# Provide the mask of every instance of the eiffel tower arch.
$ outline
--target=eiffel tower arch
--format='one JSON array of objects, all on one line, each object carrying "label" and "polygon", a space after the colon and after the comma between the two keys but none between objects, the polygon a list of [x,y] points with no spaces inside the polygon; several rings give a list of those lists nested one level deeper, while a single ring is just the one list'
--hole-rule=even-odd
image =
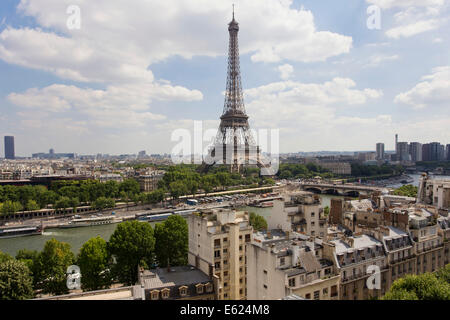
[{"label": "eiffel tower arch", "polygon": [[261,153],[260,147],[256,143],[251,133],[247,115],[245,110],[240,69],[240,65],[238,39],[239,25],[235,20],[233,8],[233,20],[228,24],[229,40],[228,65],[224,107],[219,128],[213,144],[210,148],[205,160],[208,165],[222,164],[230,167],[231,172],[241,172],[244,166],[253,166],[261,168],[265,168],[270,167],[270,164]]}]

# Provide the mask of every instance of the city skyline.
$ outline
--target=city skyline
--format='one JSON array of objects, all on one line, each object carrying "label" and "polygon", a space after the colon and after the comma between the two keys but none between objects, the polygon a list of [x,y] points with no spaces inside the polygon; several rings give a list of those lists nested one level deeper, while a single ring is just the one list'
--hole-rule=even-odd
[{"label": "city skyline", "polygon": [[[57,151],[84,154],[124,154],[147,150],[151,153],[171,153],[170,132],[181,127],[193,130],[193,120],[203,120],[205,128],[217,128],[223,107],[224,78],[226,74],[227,34],[225,27],[231,18],[231,0],[198,5],[179,0],[171,13],[164,16],[156,13],[169,11],[165,4],[154,2],[136,2],[136,8],[125,8],[119,4],[100,1],[94,7],[90,4],[80,5],[82,21],[80,30],[69,30],[66,23],[70,1],[40,0],[32,3],[16,1],[1,4],[3,15],[0,22],[0,104],[2,128],[1,135],[14,135],[16,143],[16,156],[25,156],[54,147]],[[448,100],[450,68],[448,26],[449,8],[445,1],[409,1],[408,6],[390,1],[371,0],[353,1],[344,7],[331,1],[248,1],[236,1],[236,16],[241,26],[241,64],[246,106],[252,128],[280,128],[280,153],[331,150],[353,151],[374,149],[376,143],[384,141],[386,150],[394,150],[393,134],[398,133],[401,141],[440,142],[446,144],[450,141]],[[366,24],[368,18],[367,9],[371,4],[381,7],[382,24],[380,30],[370,30]],[[113,15],[117,11],[124,12],[119,20]],[[4,157],[2,145],[0,157]]]}]

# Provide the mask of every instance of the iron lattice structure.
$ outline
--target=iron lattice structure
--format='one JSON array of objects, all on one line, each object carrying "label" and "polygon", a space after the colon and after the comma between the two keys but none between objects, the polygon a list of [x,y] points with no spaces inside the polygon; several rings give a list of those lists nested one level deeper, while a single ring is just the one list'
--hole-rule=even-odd
[{"label": "iron lattice structure", "polygon": [[233,11],[233,20],[228,24],[229,38],[229,44],[228,63],[227,78],[224,107],[218,132],[215,139],[214,144],[210,149],[209,156],[209,164],[222,164],[231,165],[231,172],[239,172],[243,165],[256,165],[260,167],[265,166],[262,162],[260,150],[251,134],[248,118],[245,110],[240,69],[240,65],[238,39],[239,25],[235,20]]}]

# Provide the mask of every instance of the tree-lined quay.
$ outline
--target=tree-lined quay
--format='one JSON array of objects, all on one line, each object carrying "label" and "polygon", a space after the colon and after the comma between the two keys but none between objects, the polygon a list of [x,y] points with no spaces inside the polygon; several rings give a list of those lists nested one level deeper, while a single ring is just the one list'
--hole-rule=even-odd
[{"label": "tree-lined quay", "polygon": [[180,216],[172,215],[165,222],[157,224],[154,228],[148,223],[135,221],[129,221],[119,224],[108,241],[98,237],[93,238],[84,243],[76,256],[72,251],[69,244],[52,239],[47,241],[42,251],[20,250],[14,258],[7,254],[0,252],[0,299],[28,299],[45,295],[59,295],[69,293],[67,285],[67,268],[72,265],[79,265],[81,272],[81,290],[88,291],[109,288],[113,285],[134,285],[137,280],[137,273],[138,267],[147,268],[159,266],[182,266],[187,264],[188,238],[188,228],[186,220]]}]

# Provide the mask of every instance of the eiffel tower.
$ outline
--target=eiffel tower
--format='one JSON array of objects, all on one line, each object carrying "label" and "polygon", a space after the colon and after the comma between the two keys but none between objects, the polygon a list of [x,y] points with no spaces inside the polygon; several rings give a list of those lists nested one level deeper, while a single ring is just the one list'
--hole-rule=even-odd
[{"label": "eiffel tower", "polygon": [[244,104],[240,67],[238,40],[239,25],[236,21],[234,15],[234,4],[233,6],[233,20],[228,24],[229,38],[229,46],[228,63],[227,80],[225,96],[225,101],[220,125],[213,146],[210,147],[206,162],[211,166],[215,164],[224,164],[230,167],[231,172],[240,172],[243,166],[249,166],[268,167],[263,162],[259,146],[255,142],[251,134],[247,116]]}]

